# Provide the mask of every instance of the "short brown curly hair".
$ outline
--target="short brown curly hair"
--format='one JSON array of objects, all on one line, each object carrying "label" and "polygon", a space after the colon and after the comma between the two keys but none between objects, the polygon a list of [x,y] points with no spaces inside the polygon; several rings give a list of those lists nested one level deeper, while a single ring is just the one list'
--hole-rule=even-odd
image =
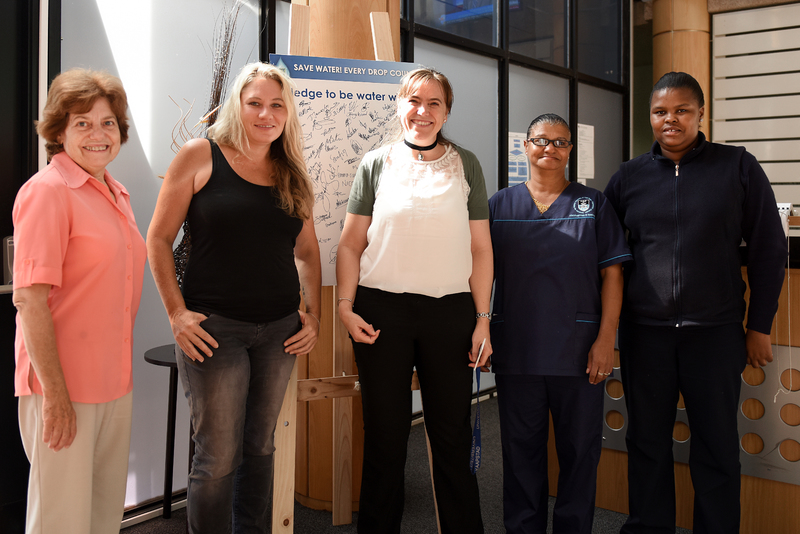
[{"label": "short brown curly hair", "polygon": [[65,131],[70,113],[84,113],[89,112],[99,98],[106,98],[118,122],[121,145],[128,141],[127,96],[120,79],[106,72],[75,68],[61,73],[55,77],[51,84],[43,112],[42,120],[36,122],[37,132],[46,142],[47,157],[48,161],[56,154],[64,150],[63,144],[56,139]]}]

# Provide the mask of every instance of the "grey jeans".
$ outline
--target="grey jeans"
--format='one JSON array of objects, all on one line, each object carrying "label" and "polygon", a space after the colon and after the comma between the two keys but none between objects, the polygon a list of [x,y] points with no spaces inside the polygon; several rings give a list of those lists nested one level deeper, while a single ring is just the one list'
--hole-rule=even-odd
[{"label": "grey jeans", "polygon": [[269,532],[274,443],[274,431],[289,377],[295,361],[295,356],[284,352],[283,342],[302,328],[299,313],[268,323],[258,324],[239,321],[211,314],[201,325],[220,345],[204,362],[193,361],[176,346],[178,368],[190,408],[195,453],[189,475],[187,512],[190,532],[194,534],[206,533],[221,534],[232,532],[239,534]]}]

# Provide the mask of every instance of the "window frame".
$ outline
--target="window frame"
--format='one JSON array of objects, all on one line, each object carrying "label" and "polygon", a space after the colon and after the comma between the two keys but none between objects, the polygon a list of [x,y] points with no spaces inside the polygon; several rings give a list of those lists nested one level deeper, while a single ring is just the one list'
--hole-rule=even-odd
[{"label": "window frame", "polygon": [[[414,42],[416,37],[496,59],[498,66],[498,132],[498,159],[497,163],[498,190],[508,186],[508,140],[509,86],[510,66],[514,65],[567,79],[569,83],[569,116],[567,120],[572,132],[577,132],[578,122],[578,91],[580,83],[621,94],[623,99],[622,110],[623,137],[621,141],[622,151],[620,161],[630,160],[630,91],[630,32],[631,0],[620,0],[621,56],[621,83],[610,82],[578,71],[578,4],[582,0],[567,0],[568,26],[567,46],[569,67],[563,67],[529,57],[509,50],[509,3],[498,1],[498,47],[453,34],[416,22],[414,16],[415,0],[401,0],[400,33],[400,61],[414,62]],[[262,36],[260,51],[262,60],[275,52],[275,7],[278,0],[261,0],[261,24],[266,30]],[[570,153],[569,181],[577,181],[577,149]]]}]

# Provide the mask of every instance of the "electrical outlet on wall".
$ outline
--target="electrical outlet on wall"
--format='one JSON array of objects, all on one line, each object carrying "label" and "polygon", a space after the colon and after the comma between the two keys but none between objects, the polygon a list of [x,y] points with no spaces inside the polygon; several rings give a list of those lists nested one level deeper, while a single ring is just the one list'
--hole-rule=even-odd
[{"label": "electrical outlet on wall", "polygon": [[789,236],[789,222],[788,218],[792,213],[792,203],[777,203],[778,212],[782,223],[785,235]]}]

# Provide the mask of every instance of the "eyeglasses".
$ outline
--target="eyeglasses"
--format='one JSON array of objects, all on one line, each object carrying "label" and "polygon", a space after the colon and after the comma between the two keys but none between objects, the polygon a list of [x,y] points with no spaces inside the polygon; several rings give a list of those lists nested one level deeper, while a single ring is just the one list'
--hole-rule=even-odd
[{"label": "eyeglasses", "polygon": [[544,138],[530,138],[527,140],[531,142],[535,145],[540,146],[546,146],[551,143],[557,148],[566,148],[572,145],[573,143],[569,141],[559,139],[555,140],[552,140]]}]

